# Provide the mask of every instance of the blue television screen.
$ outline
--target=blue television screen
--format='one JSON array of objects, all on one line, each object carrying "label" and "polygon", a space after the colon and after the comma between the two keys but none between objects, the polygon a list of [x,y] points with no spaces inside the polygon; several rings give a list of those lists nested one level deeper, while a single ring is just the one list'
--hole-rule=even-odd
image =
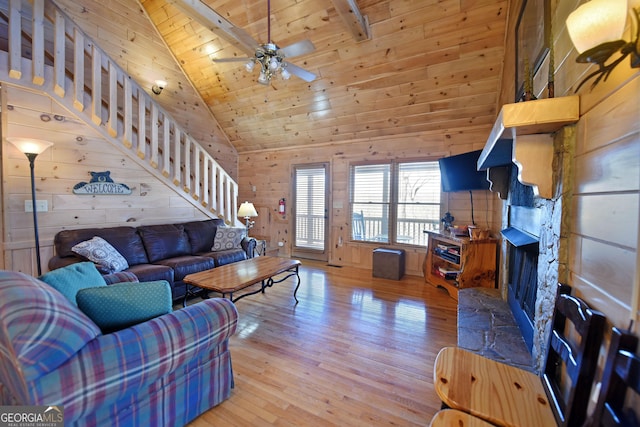
[{"label": "blue television screen", "polygon": [[486,177],[486,171],[477,171],[477,162],[482,150],[478,150],[462,154],[439,159],[439,164],[441,175],[442,192],[451,192],[477,190],[485,190],[489,189],[490,183]]}]

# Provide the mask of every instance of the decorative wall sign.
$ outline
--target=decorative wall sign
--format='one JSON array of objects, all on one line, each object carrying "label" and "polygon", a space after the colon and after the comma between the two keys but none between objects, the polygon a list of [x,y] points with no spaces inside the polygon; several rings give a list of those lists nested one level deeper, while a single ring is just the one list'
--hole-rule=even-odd
[{"label": "decorative wall sign", "polygon": [[550,0],[524,0],[517,23],[515,32],[516,64],[515,75],[516,79],[515,86],[516,96],[515,101],[517,102],[523,99],[526,83],[531,81],[541,65],[549,49],[550,39]]},{"label": "decorative wall sign", "polygon": [[80,182],[73,187],[73,193],[81,195],[131,195],[131,190],[127,185],[119,183],[115,183],[110,176],[110,171],[98,172],[91,172],[90,173],[92,177],[89,183],[85,182]]}]

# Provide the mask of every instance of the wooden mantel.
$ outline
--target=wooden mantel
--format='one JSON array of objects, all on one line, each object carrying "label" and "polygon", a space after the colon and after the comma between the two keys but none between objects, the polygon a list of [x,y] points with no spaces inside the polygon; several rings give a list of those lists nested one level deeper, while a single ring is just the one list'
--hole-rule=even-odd
[{"label": "wooden mantel", "polygon": [[487,170],[487,175],[492,184],[492,191],[500,193],[500,197],[505,198],[508,184],[507,167],[513,162],[518,168],[518,180],[524,184],[532,186],[537,195],[549,199],[553,197],[552,178],[553,144],[553,133],[566,125],[576,123],[579,118],[579,96],[567,96],[558,98],[544,99],[503,105],[478,161],[478,170]]}]

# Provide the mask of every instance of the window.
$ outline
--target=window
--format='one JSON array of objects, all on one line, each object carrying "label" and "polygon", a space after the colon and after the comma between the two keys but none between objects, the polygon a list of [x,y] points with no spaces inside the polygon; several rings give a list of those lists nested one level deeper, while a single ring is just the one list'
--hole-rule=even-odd
[{"label": "window", "polygon": [[352,165],[350,174],[351,182],[350,200],[352,216],[351,236],[353,240],[363,241],[420,245],[427,245],[424,230],[439,230],[441,206],[440,175],[438,161],[413,161],[411,162],[395,162],[372,164]]}]

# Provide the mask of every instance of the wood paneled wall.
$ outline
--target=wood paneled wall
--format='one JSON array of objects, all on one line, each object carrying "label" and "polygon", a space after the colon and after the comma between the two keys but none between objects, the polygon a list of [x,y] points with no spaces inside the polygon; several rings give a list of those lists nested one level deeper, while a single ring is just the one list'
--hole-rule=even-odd
[{"label": "wood paneled wall", "polygon": [[[635,330],[639,332],[640,278],[638,251],[640,236],[640,119],[640,70],[631,68],[626,59],[606,80],[591,90],[589,81],[579,92],[581,117],[576,126],[577,139],[571,174],[573,201],[569,218],[570,244],[568,280],[578,294],[584,297],[594,307],[604,312],[612,323],[620,327],[628,327],[630,318],[635,320]],[[556,69],[555,80],[555,96],[571,95],[584,77],[595,70],[594,66],[575,63],[576,53],[566,30],[565,19],[582,1],[567,1],[551,0],[552,22]],[[513,34],[521,0],[517,0],[512,3],[509,15],[503,84],[500,96],[502,103],[513,102],[514,86],[514,38],[508,35]],[[540,97],[545,97],[549,62],[548,56],[534,80],[534,92]]]},{"label": "wood paneled wall", "polygon": [[638,331],[640,287],[638,264],[638,254],[640,211],[640,104],[640,74],[631,80],[621,85],[584,113],[577,128],[573,214],[571,233],[571,279],[576,287],[617,326],[626,327],[633,318]]},{"label": "wood paneled wall", "polygon": [[[25,213],[24,202],[31,199],[30,171],[28,159],[3,137],[30,137],[48,140],[56,144],[35,158],[36,200],[47,200],[48,212],[38,212],[38,221],[43,271],[47,271],[46,265],[53,252],[52,241],[56,232],[65,229],[127,225],[133,226],[171,222],[184,222],[194,219],[205,219],[204,214],[150,174],[45,94],[3,84],[1,93],[2,103],[2,176],[3,232],[4,256],[2,268],[36,275],[32,213]],[[132,189],[132,194],[127,196],[107,195],[76,195],[71,192],[76,183],[90,181],[90,171],[108,171],[115,182],[126,184]]]},{"label": "wood paneled wall", "polygon": [[[350,238],[349,181],[349,167],[352,162],[386,159],[436,159],[449,154],[458,154],[483,147],[490,128],[485,126],[468,131],[435,133],[356,141],[347,144],[321,145],[313,147],[293,147],[289,149],[243,153],[239,157],[239,199],[252,201],[260,213],[251,234],[268,239],[272,247],[277,247],[278,241],[284,244],[279,249],[279,255],[290,255],[292,244],[290,237],[292,224],[290,215],[292,188],[292,170],[294,165],[324,162],[330,163],[330,206],[329,225],[330,229],[329,260],[331,264],[371,268],[373,249],[382,245],[378,243],[351,242]],[[474,217],[479,226],[491,228],[495,232],[499,231],[500,217],[499,212],[500,206],[498,196],[488,191],[474,191]],[[455,224],[469,224],[471,220],[471,210],[469,193],[443,193],[443,213],[448,209],[456,219]],[[406,246],[406,273],[421,276],[426,247]],[[279,198],[288,199],[287,212],[284,218],[277,213]]]}]

